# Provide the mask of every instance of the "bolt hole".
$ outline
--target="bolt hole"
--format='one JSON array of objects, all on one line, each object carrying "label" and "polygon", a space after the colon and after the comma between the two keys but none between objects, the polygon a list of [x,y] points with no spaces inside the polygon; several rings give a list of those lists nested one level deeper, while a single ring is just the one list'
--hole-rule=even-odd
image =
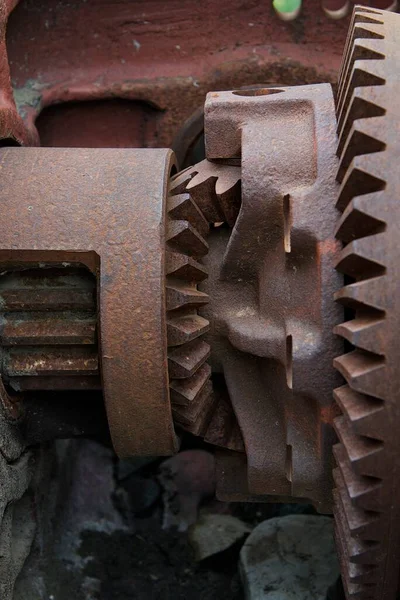
[{"label": "bolt hole", "polygon": [[286,253],[291,253],[291,228],[292,224],[291,205],[291,199],[289,193],[283,197],[283,207],[284,229],[284,248]]},{"label": "bolt hole", "polygon": [[284,92],[284,90],[273,88],[257,88],[253,89],[237,90],[232,92],[233,95],[250,97],[263,96],[280,93]]},{"label": "bolt hole", "polygon": [[290,390],[293,386],[293,369],[292,360],[293,346],[292,335],[288,335],[286,338],[286,373],[287,385]]}]

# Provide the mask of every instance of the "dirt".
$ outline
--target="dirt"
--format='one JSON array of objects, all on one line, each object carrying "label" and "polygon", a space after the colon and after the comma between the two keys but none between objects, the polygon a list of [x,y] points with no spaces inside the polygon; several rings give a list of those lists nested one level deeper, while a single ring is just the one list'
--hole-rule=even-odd
[{"label": "dirt", "polygon": [[109,536],[96,532],[84,532],[80,551],[81,557],[92,557],[85,569],[85,575],[89,577],[99,579],[101,583],[99,599],[104,600],[159,600],[177,599],[208,600],[227,598],[234,600],[241,600],[243,596],[237,570],[237,557],[228,556],[226,560],[217,560],[204,566],[195,562],[192,549],[185,534],[172,531],[168,532],[161,530],[159,513],[148,518],[138,519],[136,523],[136,531],[132,533],[116,532]]}]

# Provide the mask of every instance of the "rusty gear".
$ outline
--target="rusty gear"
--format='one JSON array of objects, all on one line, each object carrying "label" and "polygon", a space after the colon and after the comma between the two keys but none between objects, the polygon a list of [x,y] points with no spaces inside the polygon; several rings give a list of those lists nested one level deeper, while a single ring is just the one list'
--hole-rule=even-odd
[{"label": "rusty gear", "polygon": [[337,537],[347,598],[384,599],[395,598],[398,580],[399,562],[400,513],[398,468],[400,457],[398,426],[400,418],[398,366],[398,334],[400,323],[400,311],[398,305],[399,271],[398,240],[399,209],[398,192],[400,181],[397,165],[400,149],[397,100],[400,90],[398,77],[399,67],[398,38],[399,16],[359,7],[354,12],[339,83],[338,106],[339,163],[338,180],[341,185],[338,197],[338,207],[343,213],[337,225],[337,236],[344,244],[336,268],[350,278],[348,285],[337,292],[336,299],[354,312],[354,318],[336,327],[336,333],[352,344],[354,350],[335,359],[335,365],[348,383],[335,390],[335,397],[343,414],[334,421],[340,443],[334,449],[338,467],[335,471],[335,513]]},{"label": "rusty gear", "polygon": [[166,258],[166,299],[167,321],[168,360],[170,383],[170,394],[172,410],[175,421],[179,426],[196,435],[203,434],[206,426],[213,403],[212,387],[210,381],[211,369],[207,361],[210,354],[210,347],[202,338],[209,328],[209,322],[198,314],[198,309],[208,302],[208,296],[197,289],[198,283],[207,278],[207,272],[199,261],[208,253],[207,237],[209,226],[205,218],[192,198],[186,193],[175,193],[174,182],[172,180],[167,203]]},{"label": "rusty gear", "polygon": [[[398,94],[399,49],[395,45],[400,16],[358,7],[353,14],[339,82],[337,110],[329,83],[300,86],[257,86],[208,94],[204,112],[205,146],[207,159],[171,176],[177,170],[174,154],[169,149],[0,148],[0,409],[28,446],[60,435],[92,435],[96,429],[90,410],[98,412],[104,401],[114,449],[121,456],[171,454],[177,450],[181,429],[200,436],[216,446],[217,492],[222,499],[311,502],[320,512],[331,512],[333,502],[336,532],[347,598],[394,600],[400,559],[397,425],[400,422],[397,333],[399,328],[397,226],[400,218],[396,193],[399,188]],[[66,427],[59,427],[53,413],[45,432],[42,422],[26,427],[43,395],[55,391],[62,422],[68,397],[60,400],[61,392],[93,393],[98,403],[87,411],[92,425],[71,428],[78,421],[79,405]],[[15,109],[4,119],[8,139],[32,144]],[[199,117],[190,139],[199,137]],[[332,495],[333,446],[336,463]]]}]

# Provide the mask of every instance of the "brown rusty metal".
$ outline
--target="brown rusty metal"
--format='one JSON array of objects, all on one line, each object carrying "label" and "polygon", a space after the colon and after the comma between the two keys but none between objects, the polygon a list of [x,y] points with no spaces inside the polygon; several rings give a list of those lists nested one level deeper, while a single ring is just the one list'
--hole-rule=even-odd
[{"label": "brown rusty metal", "polygon": [[[31,310],[41,305],[41,312],[20,314],[21,295],[8,296],[7,302],[16,302],[20,319],[15,320],[15,312],[8,312],[2,328],[2,341],[9,349],[3,360],[3,370],[9,381],[15,377],[14,387],[24,387],[23,382],[38,377],[70,376],[79,388],[89,387],[87,377],[96,378],[100,372],[114,446],[119,454],[170,454],[176,447],[169,399],[166,337],[171,327],[185,335],[184,314],[176,326],[175,317],[166,319],[165,304],[165,240],[167,192],[173,157],[169,150],[80,150],[11,148],[0,151],[1,203],[9,221],[2,220],[0,258],[2,277],[15,277],[16,268],[30,270],[39,266],[60,269],[86,267],[97,280],[98,339],[99,351],[93,343],[93,319],[78,321],[79,311],[68,314],[64,325],[59,318],[65,311],[65,299],[56,295],[51,297],[51,311],[47,314],[43,306],[43,290],[25,303]],[[186,244],[184,221],[172,221],[182,225],[180,232],[168,233],[170,243],[177,246]],[[72,303],[87,302],[87,298],[72,291]],[[58,280],[49,276],[52,287]],[[24,279],[21,269],[17,277]]]},{"label": "brown rusty metal", "polygon": [[10,16],[7,27],[7,47],[18,110],[32,135],[41,138],[41,145],[71,147],[81,146],[170,147],[175,139],[179,139],[179,160],[184,163],[192,142],[197,136],[196,115],[208,91],[233,88],[258,83],[283,82],[287,85],[335,80],[347,28],[346,22],[335,23],[324,17],[319,0],[310,0],[304,6],[300,29],[280,22],[270,5],[249,3],[244,11],[241,0],[224,0],[218,3],[209,0],[201,5],[194,0],[171,0],[166,12],[164,1],[154,0],[144,7],[138,2],[123,0],[119,2],[94,0],[75,4],[60,2],[55,8],[50,0],[25,1],[18,2]]},{"label": "brown rusty metal", "polygon": [[[213,370],[224,374],[233,408],[244,440],[247,458],[246,490],[241,495],[308,498],[321,510],[328,511],[331,504],[331,449],[333,438],[332,422],[335,412],[331,391],[337,378],[331,366],[333,358],[340,352],[341,343],[330,334],[332,328],[340,319],[340,308],[332,308],[331,296],[341,277],[332,275],[338,245],[332,237],[336,215],[334,203],[336,193],[335,116],[331,86],[321,85],[300,88],[261,89],[208,94],[205,110],[206,153],[209,159],[223,161],[241,160],[241,166],[215,165],[220,171],[239,169],[242,193],[231,177],[231,189],[236,200],[228,205],[236,207],[231,222],[235,222],[233,230],[223,227],[212,229],[208,238],[210,250],[205,260],[210,276],[200,287],[210,295],[210,304],[200,310],[212,325],[207,338],[212,348],[211,362]],[[221,202],[212,202],[217,214],[209,214],[209,203],[201,201],[201,194],[198,189],[196,199],[203,212],[213,220],[230,221],[226,211],[221,211]],[[210,200],[210,185],[218,187],[217,180],[210,175],[199,179],[199,187]],[[194,177],[185,187],[188,192],[196,189]],[[191,174],[190,170],[180,175],[181,180]]]},{"label": "brown rusty metal", "polygon": [[38,138],[36,133],[30,130],[26,127],[17,111],[10,79],[10,72],[6,42],[6,26],[9,14],[16,5],[18,0],[0,0],[0,88],[1,92],[0,97],[0,146],[17,146],[23,144],[32,144],[36,142]]},{"label": "brown rusty metal", "polygon": [[400,520],[400,492],[398,475],[400,456],[398,426],[400,415],[398,366],[400,313],[398,302],[399,278],[399,256],[398,245],[400,210],[398,200],[400,181],[397,165],[400,154],[398,97],[400,90],[398,75],[400,63],[398,36],[400,15],[359,7],[354,12],[343,62],[338,94],[338,180],[340,184],[338,195],[338,207],[343,213],[337,224],[337,237],[345,244],[337,262],[337,269],[349,277],[348,284],[337,292],[336,300],[347,307],[349,320],[336,327],[336,333],[352,344],[353,350],[335,359],[335,365],[348,384],[335,389],[335,396],[343,414],[334,421],[340,442],[334,449],[337,466],[335,470],[335,513],[337,542],[347,598],[392,600],[398,596]]},{"label": "brown rusty metal", "polygon": [[53,389],[101,389],[97,352],[96,279],[88,270],[64,266],[57,269],[38,267],[34,269],[16,270],[9,270],[0,276],[0,342],[2,349],[2,373],[5,382],[13,391]]},{"label": "brown rusty metal", "polygon": [[[310,24],[316,22],[314,1],[305,6],[306,48],[292,41],[287,25],[273,26],[267,47],[264,40],[272,21],[258,3],[243,12],[241,2],[222,2],[210,8],[208,21],[220,24],[207,34],[195,24],[205,11],[189,1],[179,4],[179,23],[155,1],[148,15],[130,2],[86,2],[71,10],[68,3],[21,2],[5,26],[15,1],[0,1],[0,137],[3,146],[38,144],[57,146],[152,146],[173,144],[184,165],[205,133],[206,159],[170,178],[175,161],[170,151],[0,149],[2,223],[0,227],[0,400],[10,418],[19,419],[28,444],[51,439],[54,426],[64,435],[106,433],[98,402],[103,391],[114,446],[120,455],[169,454],[177,448],[174,424],[216,445],[219,498],[232,500],[312,502],[320,512],[331,510],[333,421],[340,443],[333,448],[336,460],[334,497],[337,537],[347,598],[392,600],[396,595],[400,531],[397,473],[400,452],[395,426],[399,420],[398,395],[397,220],[399,179],[389,166],[399,160],[398,112],[391,98],[398,97],[398,49],[395,43],[399,17],[359,7],[352,19],[338,90],[337,117],[339,147],[335,158],[335,113],[331,89],[328,84],[290,88],[290,83],[319,81],[331,61],[333,44],[313,45]],[[69,412],[65,404],[48,412],[47,400],[66,390],[84,391]],[[332,303],[332,293],[355,317],[343,323],[340,305]],[[337,238],[346,245],[341,252],[334,233],[336,199],[342,215],[337,224]],[[333,358],[338,371],[348,382],[330,396],[339,379],[332,367]],[[14,84],[15,104],[10,82],[6,40]],[[355,348],[343,355],[342,337]],[[158,39],[167,19],[170,35]],[[345,25],[334,25],[341,43]],[[90,404],[80,416],[79,400]],[[199,107],[210,87],[204,113]],[[353,279],[344,288],[341,273]],[[90,410],[101,418],[92,424]],[[186,23],[184,48],[181,23]],[[298,61],[286,59],[294,51]]]}]

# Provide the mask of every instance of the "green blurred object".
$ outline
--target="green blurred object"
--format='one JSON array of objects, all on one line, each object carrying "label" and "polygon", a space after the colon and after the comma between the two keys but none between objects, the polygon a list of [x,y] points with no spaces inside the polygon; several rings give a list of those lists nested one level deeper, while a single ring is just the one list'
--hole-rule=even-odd
[{"label": "green blurred object", "polygon": [[273,6],[275,10],[279,15],[283,17],[287,16],[289,18],[295,18],[300,11],[302,0],[273,0]]}]

